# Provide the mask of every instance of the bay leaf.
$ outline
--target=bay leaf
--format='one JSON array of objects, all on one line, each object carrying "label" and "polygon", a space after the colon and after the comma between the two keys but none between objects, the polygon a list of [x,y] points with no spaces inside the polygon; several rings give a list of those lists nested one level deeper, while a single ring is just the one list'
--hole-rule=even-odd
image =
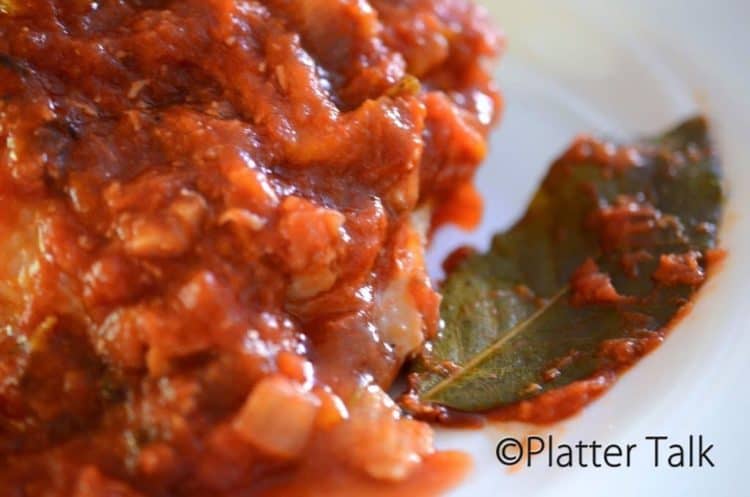
[{"label": "bay leaf", "polygon": [[659,137],[624,146],[582,137],[553,165],[522,219],[510,230],[495,237],[488,253],[470,256],[448,275],[442,289],[441,319],[444,324],[437,338],[427,344],[416,359],[410,377],[411,396],[422,404],[444,406],[460,411],[480,412],[517,402],[586,378],[602,370],[625,365],[605,352],[604,345],[614,340],[639,339],[662,332],[699,288],[706,267],[706,252],[716,247],[723,195],[719,162],[710,144],[707,120],[698,116]]}]

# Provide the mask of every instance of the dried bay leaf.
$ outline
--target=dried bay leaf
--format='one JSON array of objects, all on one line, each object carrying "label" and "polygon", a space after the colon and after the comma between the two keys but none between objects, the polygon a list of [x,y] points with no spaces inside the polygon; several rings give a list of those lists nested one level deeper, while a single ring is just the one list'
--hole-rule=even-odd
[{"label": "dried bay leaf", "polygon": [[722,201],[720,166],[710,144],[707,122],[699,116],[656,139],[625,147],[582,137],[552,167],[522,220],[507,232],[497,235],[488,253],[468,257],[448,277],[444,285],[441,312],[444,327],[436,340],[428,343],[415,362],[410,379],[409,406],[444,406],[458,411],[481,412],[526,399],[588,377],[603,370],[618,370],[640,357],[643,342],[658,336],[703,283],[707,251],[715,248]]}]

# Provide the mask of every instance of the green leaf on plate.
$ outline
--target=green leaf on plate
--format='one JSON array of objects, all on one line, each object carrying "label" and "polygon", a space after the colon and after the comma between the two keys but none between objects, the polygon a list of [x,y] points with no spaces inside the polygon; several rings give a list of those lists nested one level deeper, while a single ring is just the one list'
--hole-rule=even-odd
[{"label": "green leaf on plate", "polygon": [[637,349],[648,337],[658,336],[693,295],[703,281],[707,252],[715,247],[717,226],[721,215],[722,193],[719,163],[711,147],[706,120],[699,116],[658,138],[626,147],[582,137],[553,165],[522,220],[508,231],[496,236],[488,253],[469,257],[450,273],[443,287],[441,314],[444,326],[436,339],[427,345],[416,360],[410,378],[412,393],[422,404],[443,406],[462,411],[480,412],[522,400],[591,376],[605,369],[619,370],[640,356]]}]

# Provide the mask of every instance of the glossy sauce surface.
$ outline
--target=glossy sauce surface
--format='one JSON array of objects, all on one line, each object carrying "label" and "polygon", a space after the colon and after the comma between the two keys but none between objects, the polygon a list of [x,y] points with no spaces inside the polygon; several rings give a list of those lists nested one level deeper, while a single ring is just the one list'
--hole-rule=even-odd
[{"label": "glossy sauce surface", "polygon": [[462,455],[433,453],[430,427],[403,417],[384,392],[408,354],[435,332],[439,301],[423,266],[424,230],[416,225],[413,213],[460,197],[485,154],[485,139],[502,105],[484,67],[484,59],[495,56],[502,42],[479,11],[466,0],[306,0],[302,1],[158,0],[0,0],[0,311],[0,489],[8,496],[170,496],[331,495],[313,480],[322,473],[360,489],[347,495],[431,495],[455,482],[467,464]]}]

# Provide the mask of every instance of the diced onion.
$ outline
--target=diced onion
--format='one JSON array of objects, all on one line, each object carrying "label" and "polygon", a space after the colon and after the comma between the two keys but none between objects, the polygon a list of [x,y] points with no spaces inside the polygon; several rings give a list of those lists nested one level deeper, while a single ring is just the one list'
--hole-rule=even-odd
[{"label": "diced onion", "polygon": [[233,426],[240,436],[258,449],[272,456],[284,459],[293,459],[299,456],[304,449],[310,436],[320,404],[320,400],[297,383],[282,376],[271,376],[260,381],[249,396],[245,404],[235,419]]}]

